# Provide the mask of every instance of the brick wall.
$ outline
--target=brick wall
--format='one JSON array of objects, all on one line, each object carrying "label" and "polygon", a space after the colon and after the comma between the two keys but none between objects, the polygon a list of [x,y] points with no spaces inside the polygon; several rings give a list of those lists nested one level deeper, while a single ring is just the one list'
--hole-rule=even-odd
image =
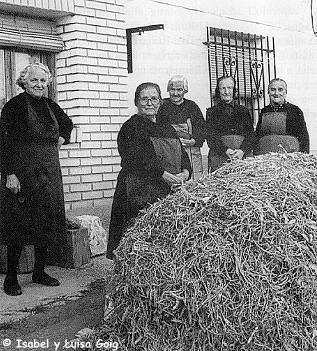
[{"label": "brick wall", "polygon": [[116,137],[121,125],[127,118],[127,78],[126,47],[124,13],[124,0],[74,0],[75,15],[64,18],[58,21],[58,31],[65,44],[65,50],[58,54],[56,65],[57,93],[58,101],[60,105],[82,131],[82,142],[63,146],[60,153],[64,185],[66,209],[70,210],[81,207],[99,206],[109,202],[109,198],[113,195],[118,172],[120,168],[120,159],[117,149]]}]

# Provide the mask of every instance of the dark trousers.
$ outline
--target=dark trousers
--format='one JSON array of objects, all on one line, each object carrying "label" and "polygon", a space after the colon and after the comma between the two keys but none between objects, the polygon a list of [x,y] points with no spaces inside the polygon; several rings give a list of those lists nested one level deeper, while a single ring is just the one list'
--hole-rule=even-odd
[{"label": "dark trousers", "polygon": [[[17,274],[17,271],[20,257],[22,249],[23,246],[17,245],[8,245],[7,248],[7,270],[8,274]],[[46,263],[47,255],[47,246],[34,246],[35,256],[34,272],[43,272]]]}]

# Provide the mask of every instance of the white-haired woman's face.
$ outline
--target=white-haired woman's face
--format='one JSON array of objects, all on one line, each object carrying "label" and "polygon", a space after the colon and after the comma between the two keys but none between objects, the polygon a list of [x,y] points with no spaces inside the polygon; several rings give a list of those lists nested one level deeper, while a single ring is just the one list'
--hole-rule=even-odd
[{"label": "white-haired woman's face", "polygon": [[273,81],[269,86],[268,91],[270,102],[274,105],[279,105],[284,103],[287,95],[287,92],[286,87],[283,81]]},{"label": "white-haired woman's face", "polygon": [[183,99],[184,99],[185,91],[183,82],[179,81],[177,82],[171,82],[169,89],[169,94],[171,102],[178,104],[182,103]]},{"label": "white-haired woman's face", "polygon": [[45,93],[49,83],[49,79],[48,75],[45,71],[38,67],[31,67],[29,72],[25,78],[24,87],[27,93],[36,98],[41,98]]}]

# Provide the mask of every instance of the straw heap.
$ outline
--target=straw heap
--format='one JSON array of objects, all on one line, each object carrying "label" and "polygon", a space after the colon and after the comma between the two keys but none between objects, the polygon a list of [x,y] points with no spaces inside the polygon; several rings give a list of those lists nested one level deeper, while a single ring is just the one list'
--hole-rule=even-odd
[{"label": "straw heap", "polygon": [[151,206],[140,215],[128,232],[117,251],[116,272],[116,286],[109,296],[112,305],[105,323],[99,332],[104,339],[118,340],[121,350],[136,351],[214,351],[244,350],[261,351],[306,351],[317,350],[317,157],[298,153],[288,154],[269,154],[227,164],[212,174],[197,181],[188,182],[177,192]]}]

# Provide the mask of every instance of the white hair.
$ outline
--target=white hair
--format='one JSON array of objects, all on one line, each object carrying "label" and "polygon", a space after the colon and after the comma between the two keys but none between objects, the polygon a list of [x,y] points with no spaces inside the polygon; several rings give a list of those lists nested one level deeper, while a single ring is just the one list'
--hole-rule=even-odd
[{"label": "white hair", "polygon": [[188,81],[186,77],[182,75],[173,75],[169,80],[167,86],[167,91],[168,93],[171,89],[172,84],[175,82],[182,82],[185,92],[188,92]]},{"label": "white hair", "polygon": [[42,69],[46,74],[47,72],[48,79],[48,83],[50,83],[52,79],[51,73],[48,67],[42,63],[38,62],[36,62],[28,65],[21,71],[19,76],[16,81],[16,84],[22,88],[24,89],[25,85],[25,82],[32,68],[38,68]]}]

